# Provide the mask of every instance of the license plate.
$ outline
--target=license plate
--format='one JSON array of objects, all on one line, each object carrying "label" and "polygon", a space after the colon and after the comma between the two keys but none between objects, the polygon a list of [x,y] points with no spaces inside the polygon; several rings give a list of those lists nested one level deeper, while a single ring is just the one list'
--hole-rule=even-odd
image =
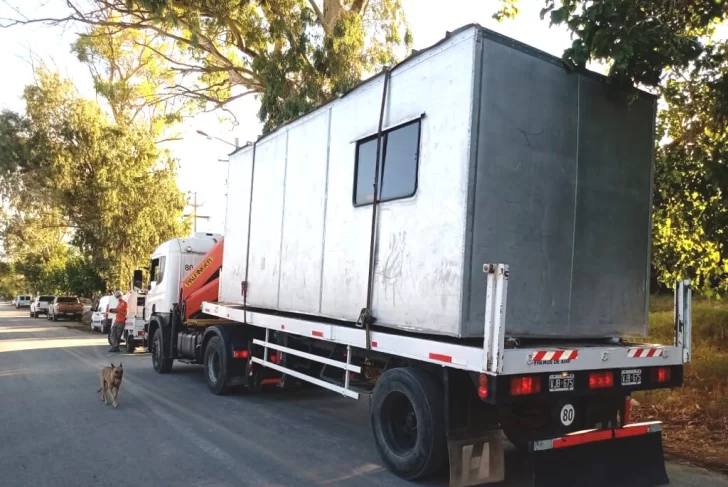
[{"label": "license plate", "polygon": [[570,374],[564,375],[561,374],[557,375],[549,375],[549,391],[551,392],[574,391],[574,374]]},{"label": "license plate", "polygon": [[621,384],[624,386],[639,385],[642,383],[641,379],[641,375],[642,369],[631,369],[629,370],[623,370],[621,373]]}]

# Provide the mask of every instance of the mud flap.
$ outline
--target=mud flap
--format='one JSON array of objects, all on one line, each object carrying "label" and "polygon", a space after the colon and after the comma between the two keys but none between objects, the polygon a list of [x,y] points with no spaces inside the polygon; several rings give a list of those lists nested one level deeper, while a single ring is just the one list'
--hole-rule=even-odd
[{"label": "mud flap", "polygon": [[576,442],[571,446],[563,446],[554,439],[553,448],[539,449],[537,444],[532,454],[534,487],[560,487],[589,485],[591,487],[612,486],[629,487],[651,487],[669,484],[669,480],[666,471],[660,430],[638,435],[619,434],[619,430],[606,430],[613,435],[608,439],[583,443]]},{"label": "mud flap", "polygon": [[481,438],[464,440],[452,440],[448,441],[450,472],[450,478],[449,487],[464,487],[504,481],[504,439],[500,430],[493,430]]}]

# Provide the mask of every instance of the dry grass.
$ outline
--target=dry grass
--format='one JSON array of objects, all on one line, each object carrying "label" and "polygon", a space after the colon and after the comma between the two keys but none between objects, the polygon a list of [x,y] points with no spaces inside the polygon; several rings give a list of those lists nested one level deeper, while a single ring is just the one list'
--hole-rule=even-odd
[{"label": "dry grass", "polygon": [[[639,393],[634,396],[641,406],[634,408],[634,421],[642,421],[656,419],[665,422],[664,440],[665,450],[671,454],[728,472],[728,303],[697,299],[693,306],[692,363],[686,367],[683,388]],[[650,342],[671,343],[673,334],[672,311],[672,298],[656,297],[651,301],[650,328]]]}]

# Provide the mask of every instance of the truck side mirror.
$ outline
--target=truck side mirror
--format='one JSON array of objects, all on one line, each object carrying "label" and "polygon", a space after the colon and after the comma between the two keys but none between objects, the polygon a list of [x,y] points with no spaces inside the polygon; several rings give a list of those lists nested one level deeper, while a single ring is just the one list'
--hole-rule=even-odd
[{"label": "truck side mirror", "polygon": [[133,271],[133,287],[137,289],[141,289],[143,285],[143,277],[142,270],[138,269]]}]

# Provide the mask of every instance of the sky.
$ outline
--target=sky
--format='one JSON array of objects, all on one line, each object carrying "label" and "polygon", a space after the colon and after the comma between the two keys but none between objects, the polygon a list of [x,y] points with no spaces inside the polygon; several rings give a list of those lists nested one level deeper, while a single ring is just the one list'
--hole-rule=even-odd
[{"label": "sky", "polygon": [[[238,120],[237,126],[222,120],[219,112],[200,114],[184,122],[180,128],[182,139],[170,145],[171,152],[180,162],[178,184],[183,191],[197,194],[198,214],[210,219],[197,221],[197,230],[223,233],[224,226],[227,165],[226,159],[237,137],[241,145],[258,138],[261,133],[261,125],[257,118],[258,104],[254,97],[246,97],[228,106]],[[439,41],[448,32],[471,23],[476,23],[559,57],[571,43],[570,35],[564,28],[550,27],[548,21],[538,18],[544,0],[520,0],[521,14],[514,20],[498,23],[491,18],[499,3],[494,0],[401,0],[414,37],[414,49],[423,49]],[[23,110],[22,96],[23,88],[33,80],[33,65],[42,60],[74,81],[80,93],[91,98],[95,97],[88,69],[77,61],[70,51],[70,45],[76,37],[75,32],[64,28],[35,25],[0,29],[0,64],[3,68],[3,74],[0,78],[0,109]],[[22,6],[21,11],[29,17],[51,17],[65,13],[65,0],[0,0],[0,17],[15,16],[12,7]],[[198,134],[198,129],[225,142],[206,138]]]}]

